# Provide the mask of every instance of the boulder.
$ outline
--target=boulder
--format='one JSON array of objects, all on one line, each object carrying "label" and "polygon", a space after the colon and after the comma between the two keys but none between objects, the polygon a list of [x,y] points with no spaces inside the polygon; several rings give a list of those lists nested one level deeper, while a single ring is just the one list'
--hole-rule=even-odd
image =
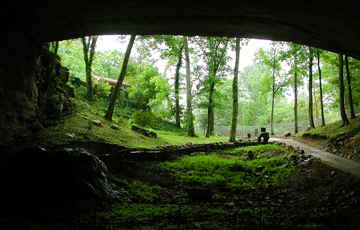
[{"label": "boulder", "polygon": [[93,124],[99,127],[102,126],[102,122],[99,120],[92,120],[92,124]]},{"label": "boulder", "polygon": [[132,125],[131,129],[136,132],[148,137],[155,138],[157,138],[157,134],[154,132],[138,126]]},{"label": "boulder", "polygon": [[119,126],[115,124],[111,124],[113,125],[110,126],[112,129],[119,130]]}]

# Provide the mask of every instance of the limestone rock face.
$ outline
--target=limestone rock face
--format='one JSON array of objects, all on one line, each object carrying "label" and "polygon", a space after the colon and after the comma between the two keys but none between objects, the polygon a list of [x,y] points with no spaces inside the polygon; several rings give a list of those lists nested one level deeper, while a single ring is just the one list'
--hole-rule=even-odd
[{"label": "limestone rock face", "polygon": [[25,55],[27,58],[20,58],[16,60],[9,58],[8,65],[0,66],[0,140],[0,145],[5,145],[15,141],[21,140],[22,137],[29,135],[33,132],[47,126],[54,124],[58,121],[65,115],[71,113],[71,103],[70,103],[66,87],[69,76],[68,70],[60,65],[58,57],[47,51],[46,47],[28,47],[26,51],[31,51],[32,55]]},{"label": "limestone rock face", "polygon": [[[0,201],[2,205],[0,212],[18,211],[19,207],[25,212],[33,212],[34,215],[45,215],[49,211],[57,213],[66,212],[77,212],[88,209],[92,210],[106,206],[108,202],[116,199],[118,195],[114,185],[110,183],[108,170],[106,166],[99,158],[82,148],[61,148],[53,150],[48,150],[41,148],[34,148],[22,151],[16,154],[4,155],[0,167],[1,191]],[[32,213],[26,213],[26,215],[32,215]]]}]

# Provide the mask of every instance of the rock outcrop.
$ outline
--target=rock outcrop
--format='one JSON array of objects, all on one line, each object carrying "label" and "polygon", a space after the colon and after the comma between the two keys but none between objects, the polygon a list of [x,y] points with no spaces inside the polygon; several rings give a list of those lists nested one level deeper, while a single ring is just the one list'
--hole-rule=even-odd
[{"label": "rock outcrop", "polygon": [[62,147],[54,150],[47,150],[43,148],[38,148],[28,149],[15,154],[7,155],[3,154],[0,166],[1,192],[0,200],[1,204],[0,210],[0,214],[8,215],[17,214],[20,210],[25,216],[36,217],[47,216],[48,214],[56,216],[71,216],[79,213],[106,207],[109,202],[117,199],[119,195],[115,186],[110,182],[108,170],[106,166],[100,159],[83,148],[66,148]]},{"label": "rock outcrop", "polygon": [[[1,60],[9,63],[1,63],[0,68],[0,131],[0,145],[6,145],[19,140],[23,137],[29,135],[33,132],[42,128],[56,123],[65,115],[71,113],[71,104],[67,95],[72,91],[66,87],[69,76],[68,70],[60,65],[59,57],[49,52],[46,47],[35,46],[24,48],[26,52],[32,51],[31,55],[27,54],[14,60],[14,57]],[[19,53],[14,52],[15,56]]]}]

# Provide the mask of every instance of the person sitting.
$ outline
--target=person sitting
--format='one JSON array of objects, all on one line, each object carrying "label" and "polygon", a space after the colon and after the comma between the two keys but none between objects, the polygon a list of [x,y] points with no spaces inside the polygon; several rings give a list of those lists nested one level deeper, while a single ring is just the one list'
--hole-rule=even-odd
[{"label": "person sitting", "polygon": [[269,132],[266,132],[266,128],[261,128],[261,132],[259,136],[258,137],[258,142],[260,143],[267,144],[270,137]]}]

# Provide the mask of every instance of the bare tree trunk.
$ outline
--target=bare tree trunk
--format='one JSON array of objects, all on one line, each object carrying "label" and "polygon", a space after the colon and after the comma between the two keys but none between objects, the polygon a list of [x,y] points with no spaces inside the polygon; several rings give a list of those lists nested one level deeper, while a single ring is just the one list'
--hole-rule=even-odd
[{"label": "bare tree trunk", "polygon": [[275,72],[276,58],[275,60],[276,51],[274,50],[273,56],[273,60],[272,77],[272,99],[271,114],[270,121],[271,131],[271,135],[274,135],[274,114],[275,96],[276,91],[275,86]]},{"label": "bare tree trunk", "polygon": [[119,91],[122,86],[124,78],[125,78],[127,67],[131,52],[136,36],[137,35],[131,35],[127,48],[124,58],[122,67],[120,75],[119,75],[117,83],[113,92],[111,96],[110,102],[106,113],[105,115],[105,119],[111,121],[112,119],[114,109],[116,101]]},{"label": "bare tree trunk", "polygon": [[321,126],[325,126],[326,125],[325,121],[324,112],[323,99],[322,82],[322,74],[320,64],[320,52],[318,48],[317,50],[317,62],[319,77],[319,82],[320,96],[320,100],[321,116]]},{"label": "bare tree trunk", "polygon": [[184,37],[185,58],[186,64],[186,78],[187,98],[186,96],[187,106],[186,112],[187,120],[187,135],[191,137],[195,137],[196,136],[194,126],[194,119],[192,111],[192,95],[191,90],[192,88],[191,79],[190,62],[188,44],[187,39],[188,38]]},{"label": "bare tree trunk", "polygon": [[316,127],[320,122],[320,108],[319,104],[318,99],[316,96],[316,91],[314,88],[313,93],[313,100],[314,116],[314,123]]},{"label": "bare tree trunk", "polygon": [[182,53],[183,47],[181,47],[178,58],[178,62],[176,66],[175,77],[175,83],[174,81],[175,89],[175,113],[176,127],[181,128],[180,111],[180,101],[179,103],[180,98],[179,94],[180,78],[180,70],[182,63]]},{"label": "bare tree trunk", "polygon": [[350,73],[348,57],[349,56],[345,55],[345,59],[346,73],[348,74],[346,74],[348,89],[348,97],[350,109],[350,118],[353,119],[356,117],[354,109],[353,99],[352,94],[351,73]]},{"label": "bare tree trunk", "polygon": [[309,48],[309,85],[308,87],[309,99],[308,111],[309,115],[309,124],[310,128],[315,128],[313,112],[313,85],[312,87],[313,81],[313,74],[312,70],[313,64],[313,50],[310,46]]},{"label": "bare tree trunk", "polygon": [[97,36],[89,36],[91,37],[81,39],[83,46],[83,50],[85,66],[87,89],[86,97],[89,101],[93,100],[93,94],[92,73],[92,65],[95,52],[96,43],[98,38]]},{"label": "bare tree trunk", "polygon": [[343,55],[341,54],[338,55],[339,59],[339,99],[340,113],[342,121],[342,126],[344,126],[349,125],[349,121],[346,114],[345,107],[344,85],[343,68]]},{"label": "bare tree trunk", "polygon": [[212,76],[214,79],[211,81],[209,89],[209,93],[208,110],[208,123],[207,128],[206,137],[209,137],[214,135],[214,110],[213,99],[213,95],[215,87],[215,81],[214,83],[215,76]]},{"label": "bare tree trunk", "polygon": [[298,96],[297,77],[298,79],[297,72],[297,64],[295,60],[295,64],[294,81],[294,132],[297,133],[298,133]]},{"label": "bare tree trunk", "polygon": [[49,51],[53,52],[56,56],[57,55],[59,46],[59,41],[54,41],[56,42],[50,42],[49,45]]},{"label": "bare tree trunk", "polygon": [[238,71],[239,67],[240,51],[240,38],[236,38],[236,56],[234,74],[233,83],[232,87],[233,93],[233,110],[231,128],[230,137],[229,141],[231,142],[235,142],[236,138],[237,119],[238,117]]},{"label": "bare tree trunk", "polygon": [[274,109],[275,99],[275,95],[273,92],[272,96],[272,100],[271,113],[270,124],[271,122],[271,135],[274,135]]}]

